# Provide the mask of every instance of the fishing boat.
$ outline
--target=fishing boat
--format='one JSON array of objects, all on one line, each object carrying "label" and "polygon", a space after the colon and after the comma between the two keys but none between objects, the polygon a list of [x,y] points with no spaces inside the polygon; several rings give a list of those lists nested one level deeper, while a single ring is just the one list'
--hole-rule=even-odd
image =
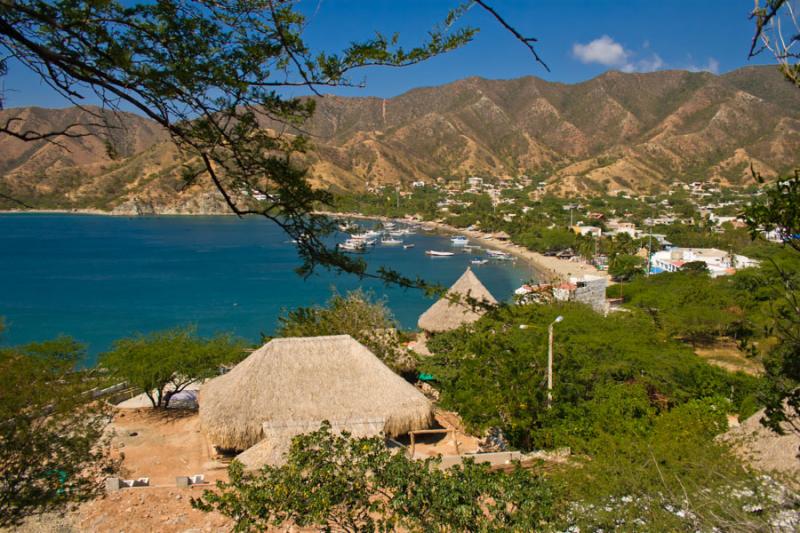
[{"label": "fishing boat", "polygon": [[483,265],[487,263],[488,263],[488,259],[474,258],[476,259],[471,260],[471,264],[476,265]]},{"label": "fishing boat", "polygon": [[397,230],[389,231],[389,235],[393,237],[401,237],[407,234],[406,230],[402,229],[401,230]]},{"label": "fishing boat", "polygon": [[396,239],[392,237],[387,238],[385,237],[380,240],[382,245],[389,246],[393,246],[400,245],[404,242],[402,240]]},{"label": "fishing boat", "polygon": [[509,253],[501,251],[488,249],[487,248],[486,253],[489,257],[496,259],[512,259],[513,257]]},{"label": "fishing boat", "polygon": [[410,249],[415,247],[415,244],[411,243],[412,244],[404,244],[403,247],[405,249]]},{"label": "fishing boat", "polygon": [[449,257],[455,255],[454,252],[447,252],[431,250],[427,250],[425,253],[429,256],[438,257]]},{"label": "fishing boat", "polygon": [[359,226],[351,221],[345,221],[339,223],[338,227],[341,232],[347,233],[357,231],[360,229]]},{"label": "fishing boat", "polygon": [[346,242],[338,244],[338,249],[343,252],[356,253],[360,253],[365,251],[366,245],[363,241],[356,240],[352,239],[348,239]]},{"label": "fishing boat", "polygon": [[469,241],[467,237],[463,236],[457,236],[450,239],[453,246],[464,246],[468,245]]}]

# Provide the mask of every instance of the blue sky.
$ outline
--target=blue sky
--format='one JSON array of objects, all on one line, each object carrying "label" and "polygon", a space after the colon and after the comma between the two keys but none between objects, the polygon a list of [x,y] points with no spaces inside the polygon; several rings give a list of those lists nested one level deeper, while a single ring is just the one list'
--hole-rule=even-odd
[{"label": "blue sky", "polygon": [[[559,82],[573,83],[592,78],[607,70],[646,71],[665,69],[707,70],[721,74],[743,66],[768,62],[769,57],[748,61],[747,53],[754,28],[747,15],[753,6],[752,0],[615,0],[494,0],[489,3],[522,33],[539,39],[538,50],[551,69],[549,73],[535,63],[526,48],[481,9],[473,6],[461,23],[481,28],[474,41],[463,48],[419,65],[399,69],[383,68],[366,69],[354,74],[353,80],[367,82],[364,89],[335,89],[325,88],[324,92],[348,95],[391,97],[416,87],[438,85],[470,76],[498,79],[532,75]],[[442,19],[457,0],[300,0],[300,7],[309,17],[306,40],[314,49],[339,50],[351,41],[370,36],[375,30],[387,33],[400,32],[402,44],[410,46],[424,37],[425,31]],[[3,81],[8,106],[37,105],[51,108],[66,105],[63,100],[32,76],[14,66]]]}]

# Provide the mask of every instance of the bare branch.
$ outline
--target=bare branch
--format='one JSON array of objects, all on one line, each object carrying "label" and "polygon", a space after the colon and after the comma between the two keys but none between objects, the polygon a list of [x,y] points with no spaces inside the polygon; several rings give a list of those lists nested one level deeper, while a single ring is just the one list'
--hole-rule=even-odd
[{"label": "bare branch", "polygon": [[536,61],[544,67],[546,71],[550,72],[550,70],[546,63],[542,60],[536,51],[533,44],[534,43],[538,42],[538,39],[531,37],[525,37],[521,34],[511,25],[495,10],[484,1],[482,0],[472,0],[478,5],[493,16],[496,20],[518,40],[524,44],[529,49]]}]

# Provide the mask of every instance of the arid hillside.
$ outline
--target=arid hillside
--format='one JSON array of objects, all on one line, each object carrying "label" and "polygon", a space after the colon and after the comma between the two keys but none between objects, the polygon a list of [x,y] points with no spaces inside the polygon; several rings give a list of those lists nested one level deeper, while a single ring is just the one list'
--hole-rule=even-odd
[{"label": "arid hillside", "polygon": [[[351,188],[373,183],[395,183],[446,176],[490,175],[499,176],[531,175],[548,181],[548,189],[561,194],[623,191],[655,192],[675,180],[711,179],[724,185],[751,181],[750,165],[769,177],[800,165],[800,93],[772,67],[749,67],[718,76],[703,72],[665,71],[643,74],[607,73],[586,82],[571,85],[549,82],[533,77],[510,80],[465,79],[444,86],[416,89],[391,99],[320,97],[315,115],[305,129],[311,133],[314,149],[306,158],[314,183]],[[104,134],[100,125],[87,128],[100,135],[29,143],[0,135],[0,192],[42,207],[94,207],[126,211],[155,209],[176,212],[218,209],[219,200],[207,185],[182,187],[179,153],[155,124],[136,115],[103,113],[112,128]],[[17,108],[0,112],[0,120],[19,118],[15,125],[19,130],[50,130],[78,122],[97,121],[78,109]]]}]

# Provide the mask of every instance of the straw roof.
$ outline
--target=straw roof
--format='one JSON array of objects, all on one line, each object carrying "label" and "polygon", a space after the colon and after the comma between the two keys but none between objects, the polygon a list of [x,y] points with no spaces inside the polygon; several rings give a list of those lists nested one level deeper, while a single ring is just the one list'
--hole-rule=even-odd
[{"label": "straw roof", "polygon": [[[277,466],[284,464],[286,456],[290,448],[292,439],[298,435],[315,431],[319,429],[323,420],[281,423],[267,422],[262,425],[263,440],[238,455],[236,459],[242,463],[246,469],[257,469],[266,464]],[[330,421],[332,433],[340,433],[346,430],[353,438],[372,437],[380,434],[385,426],[386,420],[381,418],[363,419],[335,420]]]},{"label": "straw roof", "polygon": [[347,335],[274,339],[254,352],[229,372],[206,383],[200,391],[199,410],[201,423],[212,443],[223,448],[244,450],[264,439],[264,423],[272,423],[270,427],[293,426],[312,422],[316,430],[322,420],[355,421],[369,419],[381,419],[385,421],[381,429],[386,435],[393,436],[428,427],[431,417],[431,404],[418,390],[393,372],[365,347]]},{"label": "straw roof", "polygon": [[[484,314],[484,310],[478,308],[474,309],[466,301],[454,302],[443,296],[419,317],[418,324],[420,329],[431,332],[440,332],[453,330],[464,324],[475,322]],[[458,279],[448,291],[447,295],[458,295],[463,299],[467,297],[483,301],[490,304],[497,304],[496,300],[468,266],[464,274]]]}]

